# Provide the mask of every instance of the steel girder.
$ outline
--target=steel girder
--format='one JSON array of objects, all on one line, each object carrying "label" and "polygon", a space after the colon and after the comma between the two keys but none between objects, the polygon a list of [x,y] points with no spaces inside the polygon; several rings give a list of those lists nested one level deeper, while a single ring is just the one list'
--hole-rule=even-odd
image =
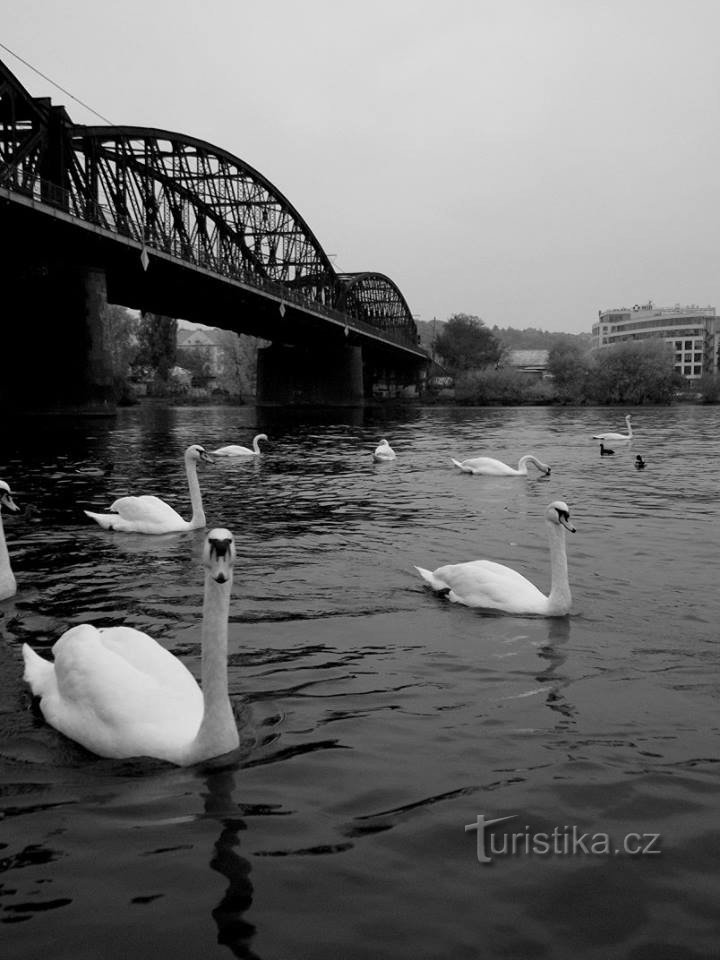
[{"label": "steel girder", "polygon": [[383,274],[371,272],[338,274],[339,288],[338,307],[348,313],[384,332],[391,339],[414,346],[418,341],[416,325],[407,303],[399,289],[391,279]]},{"label": "steel girder", "polygon": [[152,248],[258,287],[287,291],[289,300],[342,312],[378,330],[389,339],[415,348],[418,333],[408,306],[396,285],[387,277],[377,273],[337,274],[316,237],[291,203],[262,174],[229,152],[192,137],[155,128],[74,125],[62,107],[53,107],[47,98],[33,98],[0,60],[0,185],[53,205],[75,217],[135,240],[152,252]]}]

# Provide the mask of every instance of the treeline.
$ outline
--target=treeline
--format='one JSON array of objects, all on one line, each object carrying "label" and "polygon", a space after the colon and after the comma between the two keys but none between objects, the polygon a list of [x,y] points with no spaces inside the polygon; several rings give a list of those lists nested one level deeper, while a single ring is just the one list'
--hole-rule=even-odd
[{"label": "treeline", "polygon": [[[536,333],[552,338],[550,347],[508,347],[495,331],[488,329],[478,317],[456,313],[435,334],[432,346],[448,373],[455,377],[455,401],[474,404],[627,404],[632,405],[669,403],[680,394],[697,392],[703,401],[716,403],[720,398],[720,382],[717,376],[707,375],[691,385],[674,370],[674,354],[669,344],[657,339],[624,342],[602,350],[591,350],[591,339],[582,335],[557,335],[531,330],[518,332],[529,336],[523,343],[533,342]],[[507,364],[509,349],[548,349],[548,377],[541,379]]]}]

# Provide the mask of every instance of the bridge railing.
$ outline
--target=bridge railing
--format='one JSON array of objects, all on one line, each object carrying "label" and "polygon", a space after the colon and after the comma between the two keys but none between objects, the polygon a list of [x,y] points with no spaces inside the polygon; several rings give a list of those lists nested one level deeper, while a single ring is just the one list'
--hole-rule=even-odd
[{"label": "bridge railing", "polygon": [[355,316],[336,309],[321,301],[309,297],[279,281],[271,280],[241,266],[227,264],[214,257],[172,239],[161,246],[148,237],[145,225],[128,214],[118,217],[117,211],[106,205],[84,196],[78,191],[69,190],[35,175],[29,179],[26,171],[15,170],[12,179],[3,181],[3,186],[36,202],[53,207],[85,222],[131,239],[142,245],[150,253],[155,250],[207,270],[231,280],[235,280],[280,299],[279,310],[286,304],[327,317],[343,324],[347,333],[353,330],[396,343],[401,346],[417,348],[417,339],[403,329],[375,326]]}]

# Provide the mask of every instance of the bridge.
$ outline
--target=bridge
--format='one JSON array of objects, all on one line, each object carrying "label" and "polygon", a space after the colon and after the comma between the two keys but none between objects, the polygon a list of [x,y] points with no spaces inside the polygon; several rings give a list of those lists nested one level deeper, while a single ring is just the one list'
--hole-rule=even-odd
[{"label": "bridge", "polygon": [[271,341],[258,355],[258,400],[354,401],[377,394],[413,395],[430,360],[420,346],[415,322],[400,289],[387,275],[375,272],[339,273],[298,211],[265,176],[231,153],[193,137],[155,128],[75,125],[64,108],[45,98],[33,98],[0,60],[0,253],[5,271],[0,401],[21,397],[26,406],[49,401],[113,405],[113,332],[104,307],[108,302],[221,327]]}]

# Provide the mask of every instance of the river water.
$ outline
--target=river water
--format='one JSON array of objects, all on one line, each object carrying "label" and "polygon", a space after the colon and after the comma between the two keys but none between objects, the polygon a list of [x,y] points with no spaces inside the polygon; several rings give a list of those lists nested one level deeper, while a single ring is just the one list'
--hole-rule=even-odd
[{"label": "river water", "polygon": [[[0,606],[0,805],[2,957],[11,958],[243,957],[270,960],[529,958],[688,960],[718,956],[720,604],[716,560],[720,543],[719,408],[710,407],[637,408],[423,408],[381,413],[355,410],[321,414],[230,407],[166,408],[149,406],[120,411],[116,419],[27,418],[3,429],[0,472],[27,510],[3,518],[19,592]],[[247,443],[257,431],[269,434],[262,458],[200,466],[208,525],[232,528],[239,546],[230,625],[230,687],[242,740],[238,754],[185,770],[144,759],[120,762],[95,758],[44,724],[22,681],[21,643],[48,655],[53,641],[73,623],[128,624],[151,634],[199,673],[202,531],[158,537],[106,533],[85,518],[81,508],[101,510],[123,493],[157,493],[190,516],[182,454],[189,444]],[[488,615],[443,601],[425,590],[413,567],[485,557],[516,567],[547,592],[550,565],[542,511],[555,498],[567,501],[578,533],[567,537],[573,613],[558,619]],[[528,451],[552,466],[550,477],[495,479],[460,474],[448,459],[486,453],[513,463]],[[622,428],[630,411],[637,437],[602,459],[591,433]],[[370,454],[381,437],[389,438],[398,460],[375,466]],[[478,819],[513,818],[481,834],[464,828]],[[76,474],[75,469],[109,462],[113,468],[103,476]],[[648,464],[642,473],[632,467],[639,452]]]}]

